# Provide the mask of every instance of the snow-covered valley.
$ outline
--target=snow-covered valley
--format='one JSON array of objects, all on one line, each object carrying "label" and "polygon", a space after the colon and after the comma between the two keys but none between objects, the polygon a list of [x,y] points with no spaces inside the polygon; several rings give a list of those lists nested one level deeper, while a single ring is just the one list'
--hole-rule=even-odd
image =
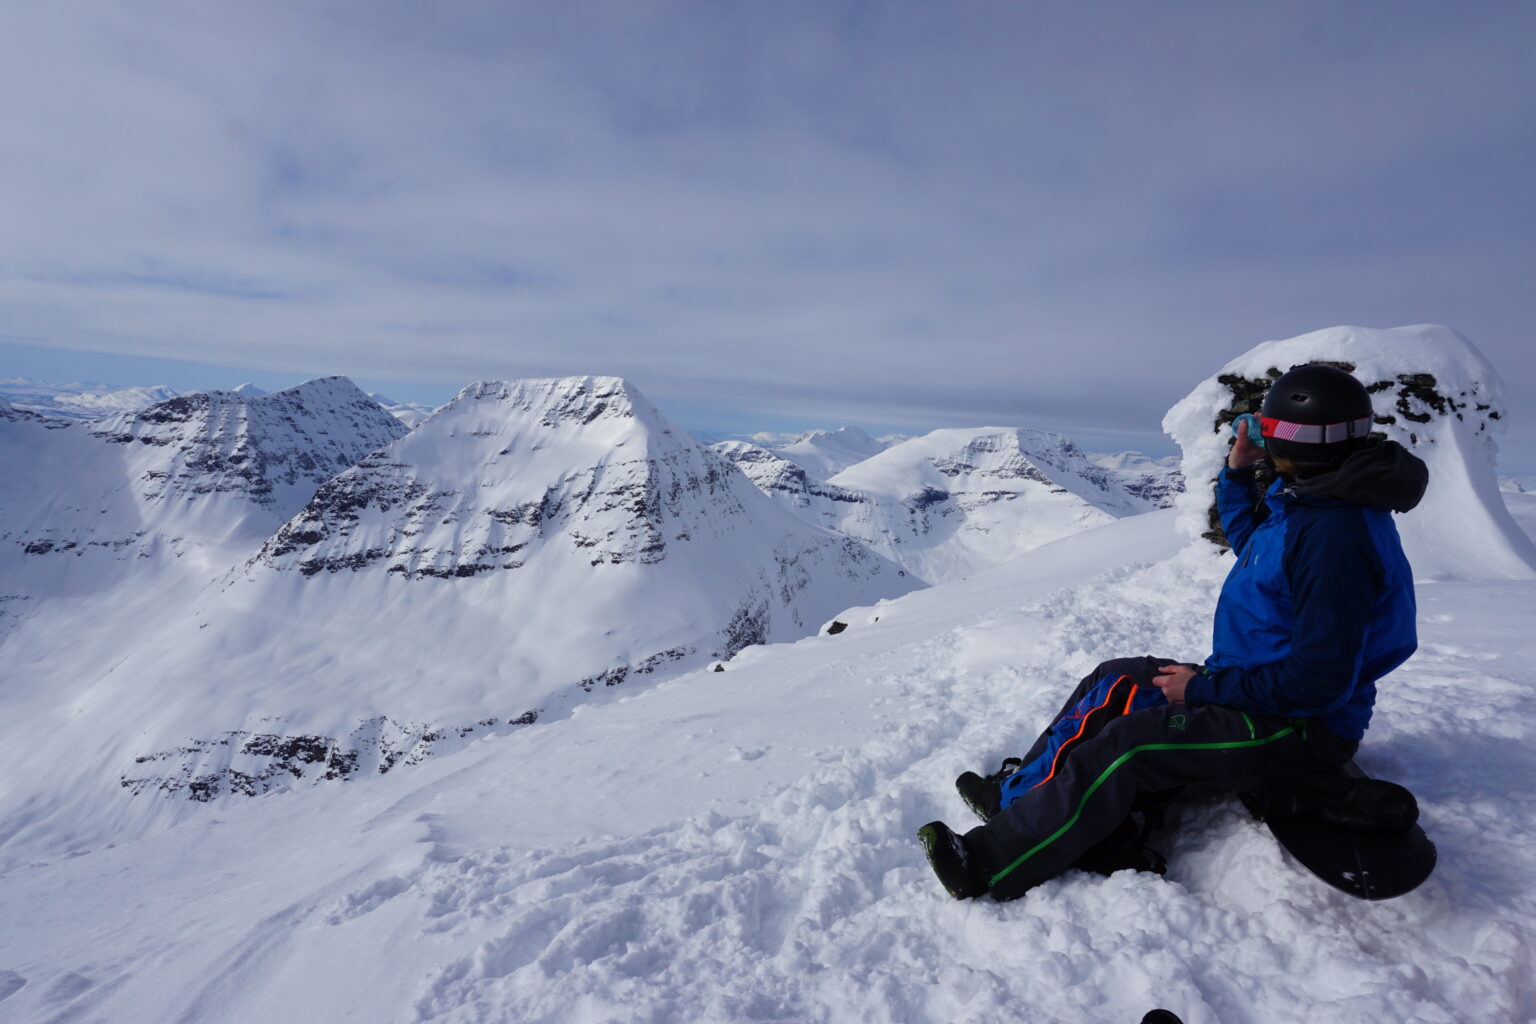
[{"label": "snow-covered valley", "polygon": [[[35,468],[35,453],[102,469],[88,502],[37,468],[0,491],[5,593],[20,607],[0,634],[0,1016],[9,1021],[1134,1021],[1161,1005],[1187,1022],[1521,1021],[1536,1018],[1535,693],[1527,669],[1536,653],[1536,554],[1526,493],[1500,494],[1494,469],[1498,379],[1463,339],[1440,328],[1378,332],[1338,329],[1258,347],[1200,385],[1167,418],[1191,488],[1173,509],[1108,489],[1080,455],[1048,463],[1034,434],[977,430],[890,443],[814,485],[900,500],[943,483],[979,557],[924,588],[856,535],[786,506],[612,377],[474,385],[408,435],[392,427],[305,498],[251,483],[247,459],[193,457],[230,486],[174,488],[177,444],[125,443],[0,407],[4,465]],[[1423,455],[1440,490],[1400,525],[1418,576],[1420,649],[1382,688],[1360,764],[1415,791],[1441,860],[1431,880],[1405,897],[1375,905],[1349,899],[1300,870],[1234,800],[1186,802],[1155,838],[1169,874],[1062,875],[1014,903],[954,902],[936,885],[913,835],[924,821],[966,819],[951,780],[1022,752],[1081,674],[1103,658],[1147,653],[1198,661],[1209,651],[1212,606],[1231,557],[1206,539],[1208,489],[1237,393],[1271,367],[1324,356],[1347,359],[1378,391],[1378,425]],[[283,505],[270,527],[198,532],[209,502],[248,525],[270,515],[262,495]],[[742,607],[771,609],[741,645],[731,640]],[[118,548],[88,543],[133,521],[144,533]],[[1051,536],[1030,522],[1062,508],[1078,518]],[[274,447],[247,443],[282,480],[291,464]],[[126,471],[122,451],[162,460]]]}]

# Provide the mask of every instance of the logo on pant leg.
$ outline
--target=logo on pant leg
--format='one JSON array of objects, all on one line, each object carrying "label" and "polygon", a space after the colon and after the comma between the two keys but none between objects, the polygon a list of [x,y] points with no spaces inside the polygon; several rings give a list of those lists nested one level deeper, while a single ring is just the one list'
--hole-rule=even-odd
[{"label": "logo on pant leg", "polygon": [[1182,732],[1186,731],[1188,720],[1186,715],[1182,714],[1176,714],[1169,717],[1167,725],[1171,729]]}]

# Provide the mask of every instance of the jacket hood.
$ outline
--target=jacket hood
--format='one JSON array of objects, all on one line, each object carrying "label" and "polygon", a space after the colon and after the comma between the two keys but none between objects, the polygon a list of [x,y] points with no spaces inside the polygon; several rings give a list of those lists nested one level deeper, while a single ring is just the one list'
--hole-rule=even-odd
[{"label": "jacket hood", "polygon": [[1338,500],[1365,506],[1387,508],[1397,512],[1406,512],[1417,506],[1427,489],[1429,474],[1427,465],[1396,441],[1379,440],[1348,457],[1337,469],[1325,474],[1296,481],[1292,486],[1294,493],[1304,498]]}]

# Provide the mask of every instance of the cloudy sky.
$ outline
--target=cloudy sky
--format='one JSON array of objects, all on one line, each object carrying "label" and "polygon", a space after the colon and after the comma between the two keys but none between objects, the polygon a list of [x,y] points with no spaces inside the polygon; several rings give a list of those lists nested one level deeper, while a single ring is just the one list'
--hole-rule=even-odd
[{"label": "cloudy sky", "polygon": [[1197,380],[1252,344],[1336,324],[1448,323],[1470,337],[1503,372],[1514,407],[1506,460],[1536,465],[1536,69],[1536,4],[1082,2],[855,0],[263,0],[61,0],[0,8],[0,373],[186,387],[281,383],[341,372],[401,399],[439,402],[473,379],[577,373],[623,374],[690,427],[724,430],[860,424],[879,430],[1000,422],[1056,427],[1086,440],[1151,438],[1164,410]]}]

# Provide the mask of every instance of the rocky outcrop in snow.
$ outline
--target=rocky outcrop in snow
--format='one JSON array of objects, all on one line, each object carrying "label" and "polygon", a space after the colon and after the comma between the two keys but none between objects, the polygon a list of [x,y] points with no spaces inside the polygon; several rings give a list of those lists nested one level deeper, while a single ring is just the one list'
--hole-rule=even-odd
[{"label": "rocky outcrop in snow", "polygon": [[[322,483],[358,462],[362,457],[404,435],[407,429],[343,376],[313,380],[272,394],[249,395],[217,391],[180,396],[134,413],[125,413],[91,424],[90,434],[124,448],[125,458],[132,464],[135,491],[143,506],[167,509],[226,497],[266,514],[256,516],[264,535],[303,506]],[[237,512],[227,519],[245,518]]]},{"label": "rocky outcrop in snow", "polygon": [[869,501],[865,495],[813,478],[803,467],[766,448],[740,441],[725,441],[710,447],[736,465],[759,490],[803,518],[835,529],[839,517],[824,514],[828,503],[856,503]]},{"label": "rocky outcrop in snow", "polygon": [[1420,506],[1396,520],[1407,553],[1419,578],[1530,578],[1536,575],[1536,546],[1515,523],[1500,496],[1496,471],[1497,435],[1504,430],[1505,404],[1501,379],[1471,342],[1446,326],[1424,325],[1389,329],[1334,327],[1290,339],[1264,343],[1233,360],[1169,411],[1163,427],[1183,448],[1183,471],[1191,490],[1177,502],[1185,531],[1221,543],[1210,490],[1231,445],[1230,423],[1240,413],[1257,411],[1271,382],[1293,367],[1314,362],[1329,362],[1352,372],[1373,395],[1376,431],[1405,445],[1430,466],[1429,488]]},{"label": "rocky outcrop in snow", "polygon": [[0,626],[15,622],[14,609],[41,598],[99,592],[130,571],[142,589],[162,584],[155,576],[163,562],[179,564],[175,574],[197,587],[244,558],[311,497],[323,481],[406,431],[344,378],[326,378],[270,395],[249,398],[227,392],[187,395],[92,423],[63,420],[5,406],[0,412],[0,517]]},{"label": "rocky outcrop in snow", "polygon": [[1126,492],[1145,501],[1154,508],[1170,508],[1185,488],[1180,468],[1181,459],[1177,456],[1154,459],[1134,450],[1114,453],[1089,453],[1088,457],[1095,464],[1106,470]]}]

